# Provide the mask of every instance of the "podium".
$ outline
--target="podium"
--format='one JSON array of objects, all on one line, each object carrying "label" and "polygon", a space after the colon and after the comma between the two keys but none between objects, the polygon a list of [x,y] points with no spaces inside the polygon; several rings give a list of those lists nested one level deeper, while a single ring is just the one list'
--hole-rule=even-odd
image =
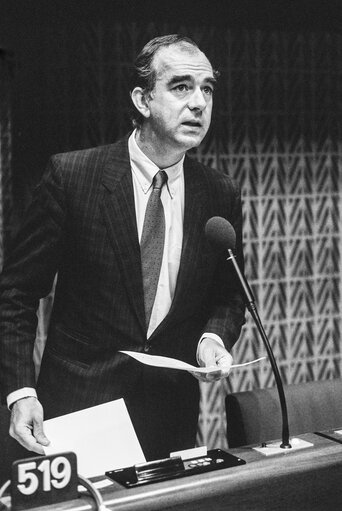
[{"label": "podium", "polygon": [[[245,460],[247,464],[230,468],[152,484],[141,487],[127,489],[115,481],[100,490],[107,508],[117,511],[161,511],[165,510],[190,511],[206,511],[210,510],[221,511],[290,511],[342,509],[342,444],[324,436],[311,433],[300,436],[302,439],[312,443],[312,447],[292,452],[288,450],[282,454],[266,457],[248,446],[229,450],[230,453]],[[96,509],[93,501],[85,495],[77,499],[39,509],[59,511]],[[92,480],[100,483],[105,480],[105,476],[100,476]]]}]

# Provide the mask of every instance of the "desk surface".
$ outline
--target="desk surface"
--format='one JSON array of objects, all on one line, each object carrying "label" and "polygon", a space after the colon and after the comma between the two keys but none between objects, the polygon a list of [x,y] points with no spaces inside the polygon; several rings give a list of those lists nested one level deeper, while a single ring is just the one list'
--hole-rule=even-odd
[{"label": "desk surface", "polygon": [[[116,511],[191,510],[201,511],[216,510],[252,511],[265,510],[286,510],[290,511],[342,509],[342,445],[331,440],[314,434],[307,434],[300,437],[314,444],[314,446],[298,451],[287,451],[283,454],[266,457],[248,447],[232,449],[229,452],[246,460],[246,465],[188,477],[157,483],[136,488],[127,489],[115,482],[100,491],[108,508]],[[79,511],[95,509],[93,502],[89,497],[83,497],[76,500],[54,505],[51,509],[58,511],[68,510]],[[51,507],[44,507],[46,511]]]}]

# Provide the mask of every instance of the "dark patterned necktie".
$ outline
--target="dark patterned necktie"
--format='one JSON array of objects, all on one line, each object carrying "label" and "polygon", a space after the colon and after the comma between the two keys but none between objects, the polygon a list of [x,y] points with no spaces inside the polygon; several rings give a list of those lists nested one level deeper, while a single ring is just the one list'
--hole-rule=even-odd
[{"label": "dark patterned necktie", "polygon": [[167,175],[165,171],[160,171],[154,176],[153,183],[153,188],[147,204],[144,221],[140,245],[145,307],[146,325],[148,327],[157,289],[162,261],[165,237],[165,222],[164,209],[160,198],[163,185],[167,182]]}]

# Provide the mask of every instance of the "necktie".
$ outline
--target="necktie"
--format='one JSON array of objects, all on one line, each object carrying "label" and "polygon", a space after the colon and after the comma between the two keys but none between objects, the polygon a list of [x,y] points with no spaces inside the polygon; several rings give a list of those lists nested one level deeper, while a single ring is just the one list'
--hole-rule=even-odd
[{"label": "necktie", "polygon": [[146,326],[148,327],[158,284],[163,255],[165,235],[165,219],[163,206],[160,198],[162,189],[167,180],[167,175],[165,171],[160,171],[154,176],[153,183],[153,188],[147,204],[144,221],[140,245],[145,308]]}]

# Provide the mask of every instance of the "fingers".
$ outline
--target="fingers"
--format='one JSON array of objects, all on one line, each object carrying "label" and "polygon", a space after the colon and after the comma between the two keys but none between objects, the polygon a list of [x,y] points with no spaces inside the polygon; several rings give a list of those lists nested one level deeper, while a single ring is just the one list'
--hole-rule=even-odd
[{"label": "fingers", "polygon": [[10,429],[9,433],[14,438],[24,447],[29,450],[40,454],[44,454],[44,446],[48,445],[49,441],[45,435],[43,429],[43,410],[41,405],[37,399],[32,397],[31,397],[21,399],[14,403],[12,408]]},{"label": "fingers", "polygon": [[37,442],[43,446],[45,446],[49,445],[50,441],[49,440],[46,436],[43,429],[43,417],[39,417],[39,419],[34,418],[33,423],[33,435],[35,438]]},{"label": "fingers", "polygon": [[206,373],[193,371],[192,373],[198,380],[205,382],[210,382],[219,380],[228,376],[233,362],[232,356],[230,354],[218,341],[208,337],[202,340],[199,346],[198,355],[198,359],[201,366],[210,368],[211,370]]},{"label": "fingers", "polygon": [[219,369],[213,369],[209,370],[205,373],[201,372],[191,371],[191,373],[194,377],[200,381],[208,383],[211,382],[221,379],[222,375],[222,371]]},{"label": "fingers", "polygon": [[210,345],[208,346],[204,346],[204,348],[202,352],[202,360],[204,364],[204,367],[214,367],[217,365],[216,362],[216,353],[214,348]]},{"label": "fingers", "polygon": [[217,360],[217,366],[220,367],[222,373],[222,377],[227,377],[229,374],[231,367],[233,363],[233,359],[229,352],[227,352]]},{"label": "fingers", "polygon": [[39,443],[38,443],[36,439],[33,435],[31,429],[27,427],[23,427],[19,426],[15,431],[14,429],[12,436],[24,447],[28,450],[40,454],[44,455],[45,454],[43,446]]}]

